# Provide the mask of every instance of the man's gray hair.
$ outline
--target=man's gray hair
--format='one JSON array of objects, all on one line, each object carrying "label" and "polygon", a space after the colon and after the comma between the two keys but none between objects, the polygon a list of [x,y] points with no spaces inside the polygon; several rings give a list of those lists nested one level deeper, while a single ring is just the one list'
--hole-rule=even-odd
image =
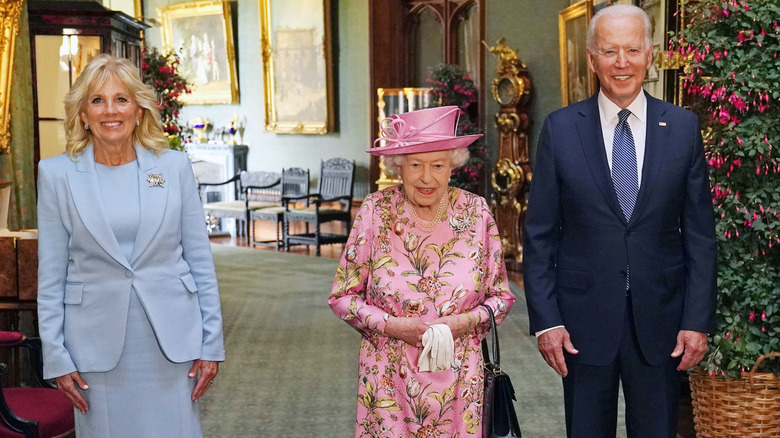
[{"label": "man's gray hair", "polygon": [[601,18],[609,16],[613,17],[617,16],[630,17],[636,17],[642,20],[644,27],[646,49],[652,49],[652,25],[650,19],[644,10],[634,5],[621,4],[605,7],[598,11],[592,18],[589,24],[586,35],[586,48],[589,53],[593,55],[598,54],[598,50],[595,33],[597,24]]}]

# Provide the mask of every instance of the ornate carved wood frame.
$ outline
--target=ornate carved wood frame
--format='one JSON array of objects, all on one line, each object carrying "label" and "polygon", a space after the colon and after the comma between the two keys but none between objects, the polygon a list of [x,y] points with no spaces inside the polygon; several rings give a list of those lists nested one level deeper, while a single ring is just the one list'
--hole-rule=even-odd
[{"label": "ornate carved wood frame", "polygon": [[24,4],[24,0],[6,0],[0,3],[0,120],[0,153],[10,153],[10,98],[13,68],[15,41],[19,28],[19,24],[18,20]]}]

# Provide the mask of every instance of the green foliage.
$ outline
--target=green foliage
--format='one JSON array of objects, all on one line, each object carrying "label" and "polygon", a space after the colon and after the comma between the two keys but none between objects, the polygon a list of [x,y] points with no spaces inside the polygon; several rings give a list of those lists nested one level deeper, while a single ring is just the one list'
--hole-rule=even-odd
[{"label": "green foliage", "polygon": [[[481,132],[476,121],[476,107],[471,105],[477,100],[477,91],[473,80],[458,65],[439,64],[429,72],[427,82],[431,83],[433,88],[432,95],[439,106],[447,106],[451,105],[458,106],[461,111],[457,132],[458,136],[476,134]],[[464,166],[454,170],[451,178],[450,185],[473,192],[477,192],[480,180],[485,167],[486,157],[486,150],[483,140],[479,139],[469,146],[470,157]]]},{"label": "green foliage", "polygon": [[[760,355],[780,350],[780,177],[780,166],[774,144],[780,142],[780,26],[780,2],[765,0],[703,0],[684,4],[686,15],[692,20],[673,42],[674,48],[690,61],[686,69],[686,89],[694,98],[693,110],[700,116],[704,130],[714,208],[716,213],[719,260],[717,327],[710,340],[710,348],[703,364],[710,373],[738,377],[751,369]],[[764,361],[760,371],[780,374],[780,362]]]},{"label": "green foliage", "polygon": [[143,81],[151,86],[159,96],[159,107],[163,129],[168,136],[170,149],[183,150],[181,138],[183,126],[177,121],[183,104],[179,99],[181,95],[191,93],[190,83],[178,73],[180,55],[173,51],[162,53],[156,48],[145,48],[142,54],[142,71]]}]

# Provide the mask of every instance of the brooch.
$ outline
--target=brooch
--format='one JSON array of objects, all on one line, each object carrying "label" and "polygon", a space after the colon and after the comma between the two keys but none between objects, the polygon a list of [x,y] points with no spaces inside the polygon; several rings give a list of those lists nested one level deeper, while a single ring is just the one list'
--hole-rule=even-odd
[{"label": "brooch", "polygon": [[464,215],[459,213],[454,215],[450,216],[448,221],[451,228],[455,233],[461,233],[466,231],[470,229],[475,226],[475,221],[473,217]]},{"label": "brooch", "polygon": [[158,187],[163,188],[163,183],[164,185],[165,181],[161,173],[149,173],[147,178],[148,184],[149,182],[149,187]]}]

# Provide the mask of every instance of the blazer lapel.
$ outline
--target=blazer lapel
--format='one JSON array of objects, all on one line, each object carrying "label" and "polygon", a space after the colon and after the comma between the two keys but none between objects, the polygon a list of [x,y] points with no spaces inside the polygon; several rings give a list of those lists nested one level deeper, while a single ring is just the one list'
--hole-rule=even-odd
[{"label": "blazer lapel", "polygon": [[581,117],[577,120],[576,124],[579,137],[588,166],[599,190],[612,210],[621,220],[626,222],[615,193],[607,160],[598,108],[597,94],[586,100],[586,105],[581,108],[579,113]]},{"label": "blazer lapel", "polygon": [[659,177],[664,157],[668,142],[669,130],[666,126],[664,117],[666,112],[658,100],[646,94],[647,98],[647,112],[646,131],[645,150],[642,175],[642,181],[635,208],[632,215],[632,219],[639,217],[652,189],[657,185],[655,182]]},{"label": "blazer lapel", "polygon": [[154,153],[137,145],[135,146],[139,167],[140,222],[134,245],[131,263],[135,262],[138,258],[149,245],[160,227],[165,211],[170,186],[168,179],[174,177],[159,165],[159,158]]},{"label": "blazer lapel", "polygon": [[70,183],[71,195],[80,218],[85,227],[98,243],[109,255],[126,268],[130,269],[129,263],[122,251],[109,224],[102,198],[99,182],[95,168],[94,153],[93,146],[91,145],[86,148],[81,157],[76,163],[76,170],[68,173],[67,177]]}]

